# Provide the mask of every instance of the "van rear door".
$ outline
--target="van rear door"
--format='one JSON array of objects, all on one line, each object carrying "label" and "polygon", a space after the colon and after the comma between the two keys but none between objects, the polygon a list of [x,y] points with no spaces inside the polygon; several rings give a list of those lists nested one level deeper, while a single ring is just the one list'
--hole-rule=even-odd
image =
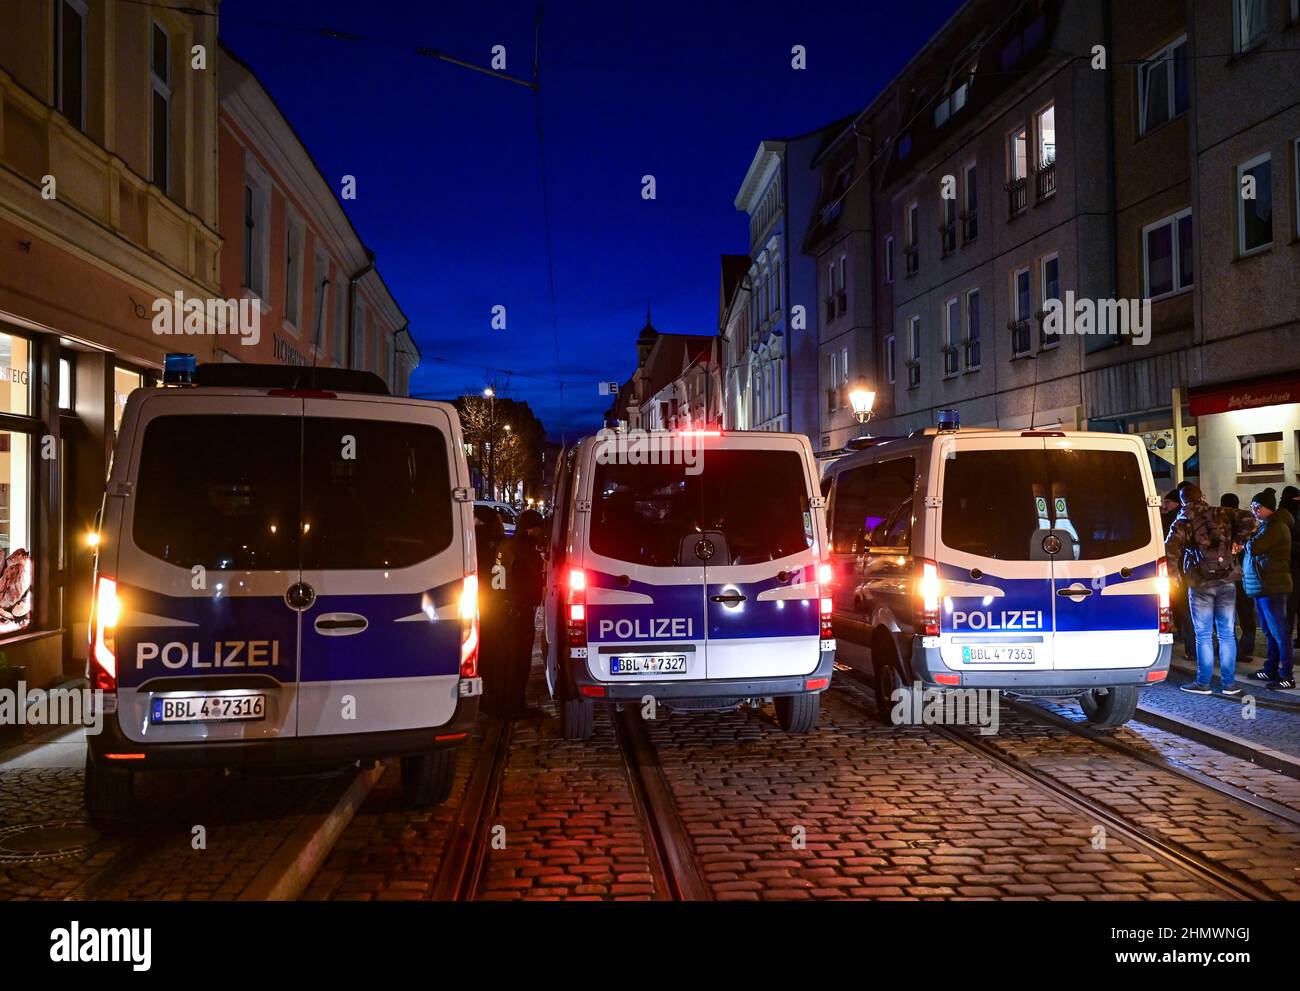
[{"label": "van rear door", "polygon": [[940,501],[930,556],[936,560],[941,583],[940,654],[946,666],[955,671],[1049,671],[1053,669],[1054,589],[1050,549],[1062,535],[1053,530],[1048,507],[1050,488],[1045,445],[1043,437],[956,435],[939,437],[935,470]]},{"label": "van rear door", "polygon": [[301,440],[301,400],[246,393],[201,395],[160,391],[135,393],[128,405],[106,501],[99,576],[115,582],[120,611],[115,644],[118,682],[118,720],[127,738],[148,743],[243,740],[293,736],[297,733],[299,614],[286,603],[285,594],[298,578],[300,493],[297,471]]},{"label": "van rear door", "polygon": [[1052,519],[1057,530],[1069,535],[1053,559],[1055,615],[1054,664],[1057,670],[1147,667],[1157,659],[1159,648],[1159,613],[1158,566],[1165,553],[1145,451],[1134,437],[1096,433],[1086,439],[1050,437],[1046,439]]},{"label": "van rear door", "polygon": [[827,547],[822,513],[814,511],[815,477],[806,441],[792,435],[732,434],[706,440],[702,453],[701,530],[712,551],[705,561],[707,636],[707,676],[713,680],[812,673],[821,659],[817,555]]},{"label": "van rear door", "polygon": [[306,398],[303,417],[301,578],[311,600],[302,611],[302,641],[298,714],[299,735],[328,735],[437,727],[451,720],[458,702],[463,627],[459,609],[466,576],[471,571],[472,511],[469,501],[453,501],[453,489],[467,489],[459,429],[447,405],[386,398]]}]

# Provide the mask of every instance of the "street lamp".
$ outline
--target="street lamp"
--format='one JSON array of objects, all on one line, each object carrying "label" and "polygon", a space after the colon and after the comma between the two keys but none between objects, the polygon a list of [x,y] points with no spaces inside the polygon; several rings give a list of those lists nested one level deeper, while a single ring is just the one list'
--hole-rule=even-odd
[{"label": "street lamp", "polygon": [[868,387],[864,380],[859,379],[849,394],[849,398],[854,416],[860,424],[859,437],[869,437],[865,426],[873,414],[873,409],[876,393]]},{"label": "street lamp", "polygon": [[491,385],[484,387],[483,396],[490,400],[488,434],[488,499],[495,499],[495,473],[494,469],[495,463],[495,419],[494,415],[495,405],[494,399],[496,395]]}]

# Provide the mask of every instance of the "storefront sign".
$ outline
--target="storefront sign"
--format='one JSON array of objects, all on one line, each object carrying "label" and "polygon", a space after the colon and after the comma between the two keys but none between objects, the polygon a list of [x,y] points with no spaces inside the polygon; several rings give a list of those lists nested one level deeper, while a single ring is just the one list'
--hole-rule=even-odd
[{"label": "storefront sign", "polygon": [[1267,378],[1219,386],[1197,387],[1189,393],[1190,412],[1194,417],[1247,409],[1300,402],[1300,374]]},{"label": "storefront sign", "polygon": [[312,363],[295,347],[286,340],[277,334],[273,336],[275,358],[286,364],[298,366],[307,366]]}]

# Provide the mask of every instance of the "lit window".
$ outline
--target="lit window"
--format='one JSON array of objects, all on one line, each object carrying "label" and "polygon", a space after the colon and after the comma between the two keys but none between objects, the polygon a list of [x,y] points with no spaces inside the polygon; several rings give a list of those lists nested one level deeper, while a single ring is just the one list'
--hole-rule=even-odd
[{"label": "lit window", "polygon": [[1238,439],[1241,457],[1240,468],[1241,473],[1267,473],[1280,472],[1285,469],[1282,439],[1281,432],[1269,432],[1250,435],[1239,435]]}]

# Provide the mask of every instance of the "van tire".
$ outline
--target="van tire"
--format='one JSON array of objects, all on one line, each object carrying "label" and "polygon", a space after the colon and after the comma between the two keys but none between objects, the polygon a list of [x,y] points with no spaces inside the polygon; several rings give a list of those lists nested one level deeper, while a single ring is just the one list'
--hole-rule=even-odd
[{"label": "van tire", "polygon": [[561,701],[560,712],[562,735],[566,740],[586,740],[591,737],[594,726],[594,703],[588,698],[566,698]]},{"label": "van tire", "polygon": [[133,772],[109,768],[96,764],[87,754],[84,778],[84,800],[88,818],[92,825],[104,832],[111,832],[129,823],[133,817],[135,794],[134,784],[136,776]]},{"label": "van tire", "polygon": [[876,714],[878,722],[885,726],[894,727],[892,712],[895,704],[891,697],[894,692],[900,688],[911,690],[903,673],[902,663],[890,639],[882,635],[877,638],[872,649],[872,662],[876,700]]},{"label": "van tire", "polygon": [[797,734],[809,732],[815,728],[819,718],[821,693],[816,692],[790,696],[779,696],[774,698],[773,703],[778,724],[783,731]]},{"label": "van tire", "polygon": [[1125,724],[1135,715],[1139,698],[1139,689],[1135,686],[1114,686],[1104,689],[1090,689],[1081,694],[1079,701],[1088,723],[1096,729],[1113,730]]},{"label": "van tire", "polygon": [[450,796],[454,782],[457,753],[456,748],[444,748],[427,753],[400,757],[400,768],[404,803],[410,808],[423,808],[441,804]]}]

